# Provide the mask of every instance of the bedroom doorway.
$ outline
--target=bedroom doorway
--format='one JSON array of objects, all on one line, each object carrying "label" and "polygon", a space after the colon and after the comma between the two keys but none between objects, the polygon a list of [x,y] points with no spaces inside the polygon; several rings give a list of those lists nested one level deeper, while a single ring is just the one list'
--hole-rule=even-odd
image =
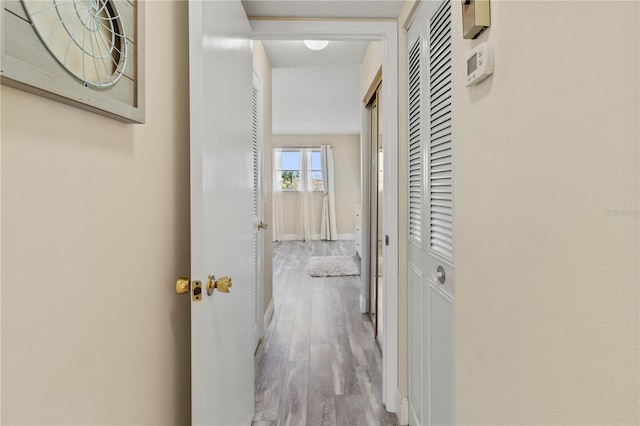
[{"label": "bedroom doorway", "polygon": [[[378,116],[382,122],[378,127],[385,130],[386,136],[384,142],[384,158],[380,158],[381,164],[385,164],[383,177],[386,190],[380,200],[380,207],[376,199],[376,207],[381,210],[380,219],[381,231],[376,234],[376,246],[378,242],[378,233],[381,237],[380,244],[384,251],[383,262],[376,262],[384,265],[381,270],[386,278],[385,285],[379,289],[384,295],[377,294],[376,306],[385,305],[383,310],[385,319],[379,315],[377,327],[384,340],[380,342],[385,356],[381,360],[382,376],[380,386],[382,404],[392,413],[398,409],[396,400],[398,364],[397,342],[398,316],[397,308],[398,292],[397,274],[398,268],[398,242],[397,227],[397,178],[397,135],[398,123],[397,110],[398,94],[396,89],[398,80],[397,69],[397,23],[393,22],[297,21],[296,20],[252,20],[254,39],[263,40],[298,40],[321,37],[331,40],[357,40],[380,41],[383,47],[382,67],[385,72],[385,85],[380,87],[378,94],[378,112],[389,112]],[[362,179],[367,181],[362,197],[362,208],[363,232],[370,228],[370,212],[364,212],[369,209],[369,173],[364,173]],[[370,274],[370,256],[366,255],[362,257],[362,273]],[[368,295],[365,286],[361,286],[362,292],[358,301],[361,309],[368,301]],[[361,129],[366,130],[369,125],[367,118],[362,114]],[[369,159],[365,159],[361,166],[363,172],[369,169]],[[363,102],[363,97],[359,96],[361,111],[366,112],[366,106]],[[363,235],[362,248],[368,247],[371,243]],[[385,235],[390,235],[390,241],[386,246]]]}]

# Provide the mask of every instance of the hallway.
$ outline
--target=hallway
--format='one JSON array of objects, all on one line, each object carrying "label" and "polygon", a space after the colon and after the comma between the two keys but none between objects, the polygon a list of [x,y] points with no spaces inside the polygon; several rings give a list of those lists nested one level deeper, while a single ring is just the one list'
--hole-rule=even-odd
[{"label": "hallway", "polygon": [[275,310],[271,324],[257,350],[255,357],[255,410],[254,425],[397,425],[396,415],[386,412],[381,403],[381,353],[373,338],[373,328],[368,316],[359,312],[359,277],[312,278],[307,274],[307,260],[309,256],[333,255],[351,255],[355,253],[353,241],[311,242],[288,241],[274,243],[273,275]]}]

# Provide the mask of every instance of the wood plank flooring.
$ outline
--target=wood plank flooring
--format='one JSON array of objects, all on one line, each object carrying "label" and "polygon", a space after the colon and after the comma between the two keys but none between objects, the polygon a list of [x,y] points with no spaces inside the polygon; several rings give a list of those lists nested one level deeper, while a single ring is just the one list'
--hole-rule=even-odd
[{"label": "wood plank flooring", "polygon": [[307,273],[307,260],[309,256],[333,255],[355,255],[353,241],[313,242],[286,241],[274,244],[273,274],[274,290],[274,316],[255,354],[255,413],[253,426],[294,425],[333,425],[340,426],[363,425],[398,425],[395,414],[387,412],[381,402],[381,355],[373,336],[373,328],[368,316],[359,312],[359,277],[340,277],[312,278]]}]

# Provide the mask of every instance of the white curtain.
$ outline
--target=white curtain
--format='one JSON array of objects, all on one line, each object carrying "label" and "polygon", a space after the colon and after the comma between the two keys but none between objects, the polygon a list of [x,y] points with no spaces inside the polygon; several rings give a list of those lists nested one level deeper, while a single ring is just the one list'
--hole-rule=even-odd
[{"label": "white curtain", "polygon": [[[273,189],[272,194],[273,198],[272,202],[273,218],[273,241],[282,241],[284,232],[283,217],[284,212],[283,205],[282,177],[277,173],[273,173],[274,177],[273,182]],[[281,159],[281,149],[273,149],[273,170],[282,170]]]},{"label": "white curtain", "polygon": [[320,238],[323,240],[338,240],[335,207],[335,194],[334,171],[334,165],[332,149],[331,145],[321,145],[321,155],[323,179],[324,190]]},{"label": "white curtain", "polygon": [[300,181],[300,190],[298,198],[298,216],[296,232],[296,239],[301,240],[308,241],[312,240],[315,220],[315,216],[313,206],[313,183],[310,172],[311,168],[311,157],[312,149],[306,148],[301,148],[301,161],[300,168],[301,172]]}]

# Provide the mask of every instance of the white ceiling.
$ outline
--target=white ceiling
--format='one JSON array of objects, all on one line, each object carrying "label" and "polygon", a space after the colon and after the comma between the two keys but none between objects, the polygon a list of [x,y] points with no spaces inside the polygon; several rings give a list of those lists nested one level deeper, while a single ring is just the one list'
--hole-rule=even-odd
[{"label": "white ceiling", "polygon": [[[319,51],[308,50],[301,41],[263,41],[273,70],[273,133],[278,134],[360,134],[360,66],[369,42],[363,41],[331,41],[326,49]],[[242,0],[246,13],[250,17],[309,18],[343,19],[348,18],[373,19],[397,19],[405,0]]]},{"label": "white ceiling", "polygon": [[303,67],[328,66],[340,64],[345,65],[360,65],[368,45],[368,41],[330,41],[329,45],[323,50],[315,51],[308,49],[300,39],[293,41],[265,41],[263,42],[272,67],[276,68],[283,67]]},{"label": "white ceiling", "polygon": [[396,19],[405,0],[274,0],[242,0],[246,12],[248,17],[276,17],[317,18],[356,18],[379,19]]}]

